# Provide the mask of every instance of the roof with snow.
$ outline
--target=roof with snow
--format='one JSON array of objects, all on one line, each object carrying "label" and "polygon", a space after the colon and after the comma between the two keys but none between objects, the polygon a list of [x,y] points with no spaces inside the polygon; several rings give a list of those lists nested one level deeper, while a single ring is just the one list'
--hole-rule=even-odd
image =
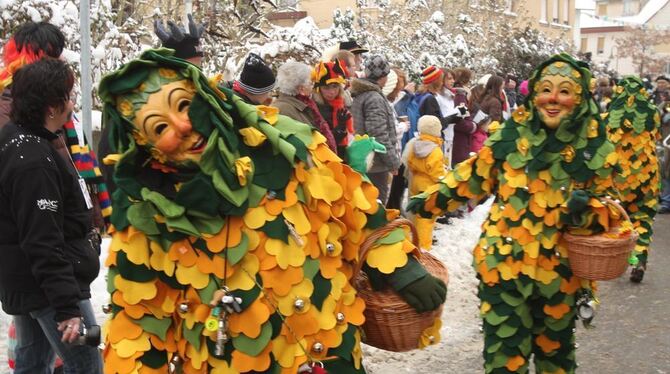
[{"label": "roof with snow", "polygon": [[[617,27],[627,25],[644,25],[665,6],[670,4],[670,0],[649,0],[637,15],[625,17],[620,17],[612,18],[596,16],[595,13],[594,8],[581,8],[583,12],[580,12],[580,28],[585,29],[592,28]],[[577,7],[581,5],[587,6],[587,3],[593,3],[593,0],[578,0]]]},{"label": "roof with snow", "polygon": [[619,18],[622,22],[633,24],[645,24],[665,6],[670,2],[670,0],[649,0],[645,6],[641,10],[638,14],[634,16],[624,17]]},{"label": "roof with snow", "polygon": [[584,11],[580,13],[580,22],[579,24],[581,29],[595,28],[612,27],[616,27],[623,26],[624,23],[615,19],[610,19],[602,18],[597,16],[591,11]]}]

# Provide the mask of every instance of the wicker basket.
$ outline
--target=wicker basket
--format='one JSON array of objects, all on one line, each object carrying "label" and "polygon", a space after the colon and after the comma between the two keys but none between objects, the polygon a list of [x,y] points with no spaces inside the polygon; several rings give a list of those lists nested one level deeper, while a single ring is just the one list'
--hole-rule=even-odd
[{"label": "wicker basket", "polygon": [[[590,280],[612,280],[622,275],[626,271],[630,254],[638,238],[637,232],[633,229],[630,235],[622,238],[609,238],[603,234],[583,236],[564,233],[563,238],[567,245],[569,264],[574,274],[579,277]],[[610,199],[606,199],[607,203],[611,204],[620,211],[625,219],[629,221],[629,216],[621,205]],[[609,234],[618,234],[619,226],[610,228]]]},{"label": "wicker basket", "polygon": [[[392,230],[402,226],[408,226],[412,234],[412,240],[418,249],[418,236],[415,228],[411,221],[404,219],[397,219],[370,235],[361,246],[360,253],[360,259],[357,266],[354,270],[354,286],[358,291],[358,295],[367,303],[364,313],[366,320],[362,327],[363,333],[362,339],[364,343],[387,351],[402,352],[417,349],[423,331],[433,325],[435,319],[441,316],[443,305],[436,310],[430,312],[418,313],[395,292],[389,288],[378,291],[373,290],[365,273],[360,271],[368,252],[376,240],[382,237]],[[417,259],[432,275],[441,279],[448,284],[448,274],[445,265],[438,259],[427,252],[421,252]]]}]

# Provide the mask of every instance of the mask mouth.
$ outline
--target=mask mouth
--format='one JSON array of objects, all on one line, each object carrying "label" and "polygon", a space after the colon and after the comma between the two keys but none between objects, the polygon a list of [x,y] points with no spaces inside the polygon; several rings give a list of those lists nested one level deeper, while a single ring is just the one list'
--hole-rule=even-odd
[{"label": "mask mouth", "polygon": [[206,141],[204,137],[200,136],[199,138],[191,148],[189,148],[188,152],[197,154],[198,153],[202,153],[204,150],[206,145]]},{"label": "mask mouth", "polygon": [[546,107],[544,110],[546,114],[550,117],[556,117],[560,115],[562,111],[561,109],[554,108],[550,109],[546,109]]}]

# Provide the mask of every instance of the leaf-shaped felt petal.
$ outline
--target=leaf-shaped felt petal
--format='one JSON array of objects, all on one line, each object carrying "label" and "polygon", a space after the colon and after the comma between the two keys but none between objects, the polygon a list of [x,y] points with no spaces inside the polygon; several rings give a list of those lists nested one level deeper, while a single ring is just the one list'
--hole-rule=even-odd
[{"label": "leaf-shaped felt petal", "polygon": [[368,251],[367,263],[370,267],[375,268],[385,274],[390,274],[396,269],[405,265],[408,260],[407,255],[403,249],[403,242],[399,242],[391,245],[381,245]]},{"label": "leaf-shaped felt petal", "polygon": [[156,296],[157,290],[155,283],[155,281],[145,282],[135,282],[124,279],[119,275],[114,277],[114,285],[117,290],[121,291],[123,299],[129,304],[133,305],[138,303],[143,300],[147,300],[152,299]]}]

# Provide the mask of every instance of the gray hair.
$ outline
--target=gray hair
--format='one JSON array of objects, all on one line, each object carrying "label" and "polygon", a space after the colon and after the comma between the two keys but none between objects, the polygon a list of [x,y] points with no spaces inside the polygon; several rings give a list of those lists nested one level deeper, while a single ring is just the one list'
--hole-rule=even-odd
[{"label": "gray hair", "polygon": [[300,86],[307,86],[312,84],[311,75],[312,68],[304,63],[292,61],[284,63],[281,67],[279,67],[276,79],[276,87],[279,92],[292,96],[298,95],[298,90]]}]

